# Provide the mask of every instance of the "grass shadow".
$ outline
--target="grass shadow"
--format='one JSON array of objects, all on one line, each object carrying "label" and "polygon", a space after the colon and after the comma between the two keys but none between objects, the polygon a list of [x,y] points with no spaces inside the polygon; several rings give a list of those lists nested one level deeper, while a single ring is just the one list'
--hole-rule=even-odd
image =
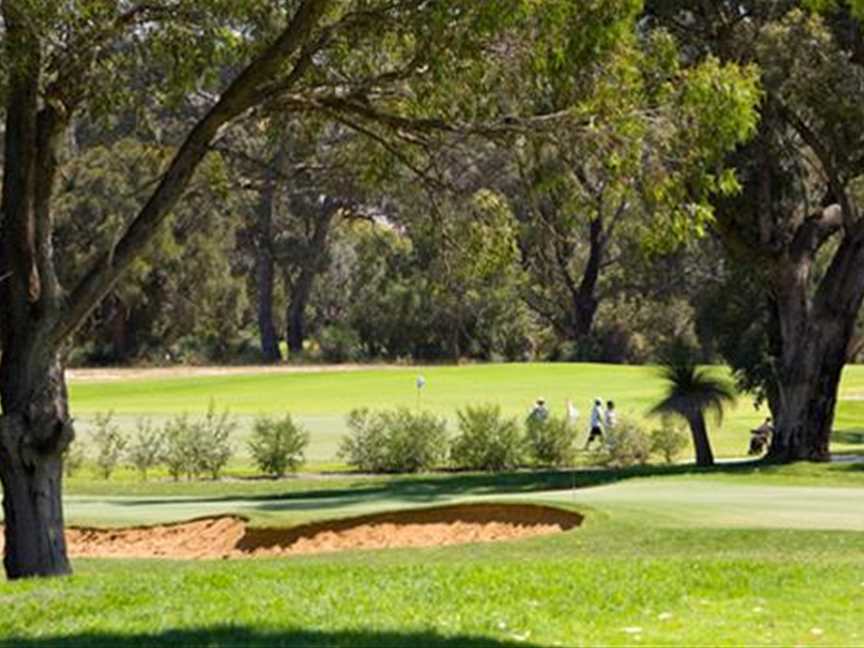
[{"label": "grass shadow", "polygon": [[148,646],[284,646],[294,648],[354,647],[363,648],[401,648],[408,646],[435,648],[499,648],[532,647],[530,643],[471,636],[444,636],[431,632],[410,633],[361,631],[321,632],[308,630],[266,631],[245,627],[220,626],[180,630],[175,630],[151,634],[119,634],[90,632],[42,639],[20,638],[0,639],[0,647],[33,648],[64,646],[113,647]]},{"label": "grass shadow", "polygon": [[692,465],[650,465],[619,469],[587,469],[524,471],[508,473],[439,473],[415,476],[395,477],[387,481],[359,482],[349,488],[332,488],[292,492],[280,494],[199,496],[156,498],[151,497],[125,498],[112,503],[129,507],[167,504],[237,502],[258,503],[268,509],[294,508],[298,509],[335,508],[361,500],[365,502],[381,499],[420,503],[430,503],[441,499],[464,496],[523,494],[529,495],[536,492],[600,486],[636,478],[721,474],[746,475],[771,468],[760,461],[719,464],[706,469]]},{"label": "grass shadow", "polygon": [[864,445],[864,428],[848,428],[850,429],[834,430],[832,431],[831,438],[832,443],[839,443],[849,445]]}]

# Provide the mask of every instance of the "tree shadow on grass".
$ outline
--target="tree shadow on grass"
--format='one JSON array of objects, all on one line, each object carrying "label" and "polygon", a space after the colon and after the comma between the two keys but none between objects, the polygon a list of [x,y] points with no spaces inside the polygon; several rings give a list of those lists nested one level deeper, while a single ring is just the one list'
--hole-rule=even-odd
[{"label": "tree shadow on grass", "polygon": [[360,631],[322,632],[306,630],[266,631],[243,627],[217,626],[150,634],[82,633],[41,639],[37,638],[16,638],[0,639],[0,647],[39,648],[50,646],[126,647],[135,646],[282,646],[294,648],[354,647],[359,648],[402,648],[406,647],[425,648],[498,648],[532,647],[530,643],[471,636],[443,636],[433,632],[409,633]]},{"label": "tree shadow on grass", "polygon": [[297,491],[281,494],[247,495],[232,495],[156,498],[124,498],[111,503],[123,506],[149,506],[167,504],[237,502],[259,503],[264,508],[290,508],[300,510],[309,509],[336,508],[360,501],[369,502],[377,499],[413,503],[432,503],[445,498],[490,495],[523,494],[529,495],[536,492],[600,486],[635,478],[724,474],[746,475],[771,468],[758,460],[744,462],[721,464],[708,468],[703,468],[692,465],[655,465],[616,469],[590,469],[524,471],[509,473],[442,473],[394,478],[385,482],[360,483],[350,488]]},{"label": "tree shadow on grass", "polygon": [[847,429],[837,430],[832,431],[831,438],[832,443],[840,443],[850,445],[864,445],[864,429],[860,428],[851,428]]}]

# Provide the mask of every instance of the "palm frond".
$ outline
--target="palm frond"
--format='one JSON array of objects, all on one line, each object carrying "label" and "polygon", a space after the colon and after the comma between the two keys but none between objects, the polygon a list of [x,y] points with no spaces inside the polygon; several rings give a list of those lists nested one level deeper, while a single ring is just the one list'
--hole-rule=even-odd
[{"label": "palm frond", "polygon": [[650,410],[651,415],[656,415],[672,413],[688,418],[698,413],[710,413],[720,422],[727,406],[734,404],[736,397],[735,389],[730,382],[697,365],[689,359],[679,357],[660,366],[660,376],[666,380],[667,391],[663,399]]}]

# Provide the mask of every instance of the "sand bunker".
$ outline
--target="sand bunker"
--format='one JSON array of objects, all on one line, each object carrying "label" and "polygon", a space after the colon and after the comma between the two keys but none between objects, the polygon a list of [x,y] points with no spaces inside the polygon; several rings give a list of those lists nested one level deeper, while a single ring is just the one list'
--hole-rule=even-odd
[{"label": "sand bunker", "polygon": [[243,518],[232,516],[201,519],[183,523],[145,527],[114,529],[67,528],[67,542],[71,557],[162,558],[200,559],[287,556],[354,549],[443,546],[456,544],[508,540],[563,532],[582,524],[582,515],[555,508],[532,505],[460,505],[387,513],[285,528],[267,528],[249,527]]}]

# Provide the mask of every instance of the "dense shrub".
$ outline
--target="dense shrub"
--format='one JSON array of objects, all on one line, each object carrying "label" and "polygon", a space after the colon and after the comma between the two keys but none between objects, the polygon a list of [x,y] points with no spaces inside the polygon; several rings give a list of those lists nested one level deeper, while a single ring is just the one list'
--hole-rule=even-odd
[{"label": "dense shrub", "polygon": [[345,420],[350,432],[341,439],[338,456],[351,466],[365,472],[385,472],[388,461],[387,452],[387,431],[385,421],[380,413],[372,413],[366,408],[351,410]]},{"label": "dense shrub", "polygon": [[346,418],[350,433],[342,439],[338,456],[352,466],[364,472],[393,473],[419,472],[431,469],[442,464],[446,458],[447,444],[446,422],[427,412],[414,413],[405,407],[394,410],[371,412],[367,409],[352,410]]},{"label": "dense shrub", "polygon": [[651,451],[651,443],[641,424],[632,418],[621,417],[612,431],[607,429],[605,443],[596,451],[596,459],[599,464],[611,467],[626,467],[636,465],[644,465],[648,461]]},{"label": "dense shrub", "polygon": [[529,456],[535,464],[545,466],[573,466],[576,455],[576,435],[572,425],[568,421],[566,417],[557,417],[553,416],[544,421],[527,420],[526,425],[526,443]]},{"label": "dense shrub", "polygon": [[292,421],[289,413],[281,420],[274,420],[268,417],[258,417],[253,424],[252,436],[248,443],[249,450],[258,468],[266,474],[275,478],[284,476],[289,469],[293,473],[305,460],[304,452],[309,442],[309,435],[303,428]]},{"label": "dense shrub", "polygon": [[104,479],[108,479],[121,460],[128,440],[117,425],[112,422],[113,412],[97,413],[94,419],[94,431],[92,437],[97,452],[95,461],[101,475]]},{"label": "dense shrub", "polygon": [[236,428],[236,422],[232,420],[227,410],[217,415],[214,402],[211,400],[208,410],[203,420],[194,427],[197,467],[200,472],[208,474],[214,480],[219,478],[221,472],[230,460],[234,452],[230,436]]},{"label": "dense shrub", "polygon": [[227,410],[218,415],[212,400],[203,419],[191,421],[187,413],[176,416],[164,425],[160,437],[159,462],[165,464],[170,475],[177,481],[184,473],[189,480],[206,474],[216,480],[235,452],[230,437],[236,427]]},{"label": "dense shrub", "polygon": [[650,436],[651,448],[652,454],[658,454],[662,456],[667,463],[673,463],[677,457],[687,448],[689,441],[689,436],[680,425],[675,425],[674,421],[668,418],[664,418],[661,423],[661,427],[652,431]]},{"label": "dense shrub", "polygon": [[65,476],[70,477],[82,467],[86,456],[84,446],[81,442],[76,439],[71,442],[64,452],[63,457],[63,467]]},{"label": "dense shrub", "polygon": [[197,450],[195,446],[195,439],[196,433],[187,413],[183,413],[166,422],[162,428],[160,461],[165,465],[170,475],[177,481],[185,473],[189,479],[196,473]]},{"label": "dense shrub", "polygon": [[512,470],[521,464],[524,452],[524,442],[518,422],[512,418],[504,418],[498,405],[467,406],[457,412],[459,435],[453,440],[450,453],[452,462],[459,467],[475,470],[495,471]]},{"label": "dense shrub", "polygon": [[338,363],[356,360],[361,357],[361,341],[357,331],[344,324],[333,324],[322,328],[317,337],[322,358],[328,362]]},{"label": "dense shrub", "polygon": [[152,420],[144,418],[136,420],[136,432],[128,449],[126,455],[127,462],[141,474],[142,479],[146,481],[148,470],[158,464],[162,455],[163,436],[161,430],[152,424]]}]

